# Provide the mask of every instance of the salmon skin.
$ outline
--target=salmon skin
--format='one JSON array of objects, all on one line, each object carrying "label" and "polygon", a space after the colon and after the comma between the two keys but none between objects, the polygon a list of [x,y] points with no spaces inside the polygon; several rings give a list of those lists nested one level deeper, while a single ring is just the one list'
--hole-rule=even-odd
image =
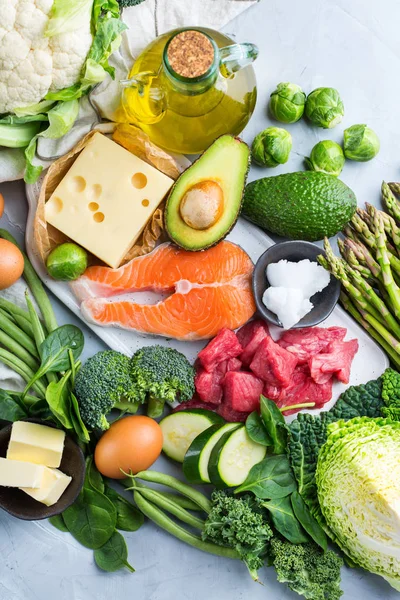
[{"label": "salmon skin", "polygon": [[[213,338],[223,326],[234,330],[249,320],[256,310],[251,285],[253,265],[248,255],[238,246],[230,242],[224,241],[207,250],[195,253],[183,250],[170,243],[161,244],[150,254],[136,258],[118,269],[106,267],[90,267],[71,287],[81,303],[81,311],[86,320],[102,326],[115,326],[147,334],[165,336],[187,341]],[[171,293],[169,297],[157,304],[139,304],[128,300],[112,301],[112,296],[147,290]]]}]

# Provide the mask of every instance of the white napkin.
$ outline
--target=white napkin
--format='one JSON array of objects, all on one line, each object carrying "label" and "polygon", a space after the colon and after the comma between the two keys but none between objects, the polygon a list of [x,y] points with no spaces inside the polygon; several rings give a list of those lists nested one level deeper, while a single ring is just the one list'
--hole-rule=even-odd
[{"label": "white napkin", "polygon": [[[96,126],[102,118],[112,120],[120,101],[120,80],[125,78],[139,52],[158,35],[175,28],[189,26],[202,26],[219,29],[259,0],[145,0],[143,3],[123,10],[122,18],[129,28],[124,34],[120,50],[114,54],[110,61],[115,68],[116,72],[114,81],[109,77],[88,96],[81,100],[79,116],[72,131],[60,140],[40,139],[38,145],[38,157],[34,162],[47,168],[55,158],[68,152],[85,134]],[[21,179],[23,175],[24,163],[23,150],[12,150],[0,147],[0,182]]]}]

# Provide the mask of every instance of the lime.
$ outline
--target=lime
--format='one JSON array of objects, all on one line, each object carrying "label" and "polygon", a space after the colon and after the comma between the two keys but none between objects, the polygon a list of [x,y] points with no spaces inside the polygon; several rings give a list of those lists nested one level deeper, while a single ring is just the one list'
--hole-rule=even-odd
[{"label": "lime", "polygon": [[83,274],[87,267],[88,259],[86,251],[79,246],[73,243],[65,243],[56,247],[48,256],[46,265],[49,273],[55,280],[70,281],[75,280]]}]

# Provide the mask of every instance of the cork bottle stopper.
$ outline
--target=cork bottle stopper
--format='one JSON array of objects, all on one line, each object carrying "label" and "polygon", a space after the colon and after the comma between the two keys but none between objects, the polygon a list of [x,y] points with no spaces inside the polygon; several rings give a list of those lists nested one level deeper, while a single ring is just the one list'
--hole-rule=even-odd
[{"label": "cork bottle stopper", "polygon": [[170,42],[168,48],[167,55],[170,66],[175,72],[182,77],[189,78],[196,78],[205,74],[209,69],[213,63],[215,55],[214,48],[209,38],[201,32],[194,30],[187,30],[176,35]]}]

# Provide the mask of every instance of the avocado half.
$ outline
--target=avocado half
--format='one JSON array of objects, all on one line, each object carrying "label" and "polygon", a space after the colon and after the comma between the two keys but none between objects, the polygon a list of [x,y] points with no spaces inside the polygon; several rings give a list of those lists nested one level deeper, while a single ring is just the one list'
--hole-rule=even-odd
[{"label": "avocado half", "polygon": [[239,217],[243,194],[250,163],[250,149],[241,139],[228,135],[222,135],[177,179],[168,197],[165,210],[165,226],[168,236],[179,246],[190,251],[198,251],[211,247],[227,236]]}]

